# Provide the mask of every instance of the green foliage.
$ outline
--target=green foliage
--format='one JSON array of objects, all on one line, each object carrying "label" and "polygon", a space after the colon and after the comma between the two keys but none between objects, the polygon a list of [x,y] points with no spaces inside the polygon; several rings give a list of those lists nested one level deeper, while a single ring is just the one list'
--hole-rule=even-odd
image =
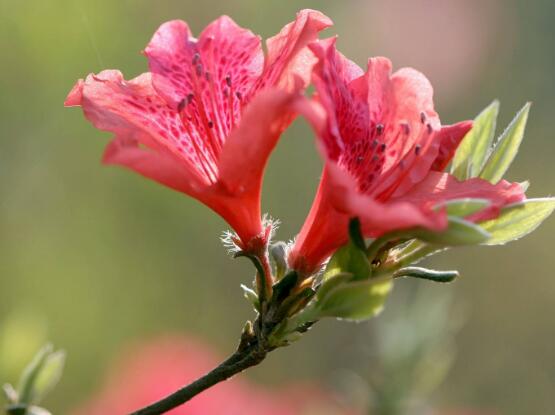
[{"label": "green foliage", "polygon": [[65,352],[60,350],[55,352],[51,344],[42,347],[23,372],[20,378],[17,390],[13,388],[10,384],[6,384],[3,389],[8,402],[6,409],[7,415],[48,415],[51,413],[46,410],[37,406],[52,389],[56,386],[60,379],[62,374],[65,362]]},{"label": "green foliage", "polygon": [[537,199],[529,199],[523,202],[511,205],[503,208],[498,218],[480,223],[480,226],[490,233],[491,237],[483,243],[487,245],[497,245],[504,244],[510,241],[518,239],[528,234],[536,229],[555,209],[555,198],[541,198]]},{"label": "green foliage", "polygon": [[478,177],[480,177],[493,183],[497,183],[501,180],[515,158],[523,138],[531,104],[527,103],[517,114],[500,137],[494,147]]},{"label": "green foliage", "polygon": [[352,321],[362,321],[370,318],[378,314],[383,309],[384,303],[392,287],[392,283],[391,279],[369,279],[360,281],[341,281],[334,287],[326,291],[324,296],[318,296],[317,307],[319,317],[325,317],[326,316],[339,318]]},{"label": "green foliage", "polygon": [[243,284],[239,285],[243,291],[243,294],[246,299],[250,302],[257,311],[260,309],[260,304],[258,296],[255,291]]},{"label": "green foliage", "polygon": [[399,270],[394,273],[393,278],[409,277],[421,279],[430,280],[435,282],[446,283],[451,282],[460,275],[457,271],[440,271],[434,270],[418,267],[407,267]]},{"label": "green foliage", "polygon": [[487,232],[479,226],[473,223],[457,217],[451,216],[448,219],[448,227],[443,231],[436,232],[423,229],[419,229],[414,232],[413,236],[424,242],[446,246],[454,246],[480,244],[488,240],[490,236],[488,232]]},{"label": "green foliage", "polygon": [[35,404],[40,402],[45,396],[60,380],[65,361],[65,351],[54,351],[52,345],[48,344],[41,349],[24,371],[20,379],[18,387],[18,402],[24,404]]},{"label": "green foliage", "polygon": [[366,252],[358,248],[353,242],[349,242],[348,244],[338,249],[334,254],[328,263],[323,278],[326,280],[332,277],[340,274],[347,273],[351,275],[353,279],[365,279],[371,276],[371,264],[367,257]]},{"label": "green foliage", "polygon": [[477,176],[480,172],[485,162],[495,134],[496,122],[499,110],[499,103],[496,99],[476,117],[474,121],[473,128],[467,134],[459,146],[453,160],[451,172],[454,176],[461,180]]},{"label": "green foliage", "polygon": [[456,199],[450,200],[443,204],[437,207],[445,207],[446,211],[449,216],[461,217],[465,217],[471,215],[480,211],[489,206],[490,202],[486,199],[474,198],[464,198],[460,199]]}]

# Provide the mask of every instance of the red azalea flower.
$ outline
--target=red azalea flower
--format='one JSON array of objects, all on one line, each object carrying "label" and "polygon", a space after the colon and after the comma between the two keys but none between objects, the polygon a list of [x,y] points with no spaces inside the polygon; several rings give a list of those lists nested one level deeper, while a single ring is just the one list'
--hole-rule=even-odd
[{"label": "red azalea flower", "polygon": [[287,106],[307,83],[313,61],[312,54],[305,46],[316,38],[319,31],[331,25],[331,21],[318,11],[304,10],[298,13],[295,21],[285,26],[280,33],[267,41],[268,54],[264,55],[259,37],[240,27],[229,17],[223,16],[206,27],[198,39],[193,38],[186,23],[178,20],[167,22],[160,27],[145,50],[151,72],[126,82],[119,71],[109,70],[78,81],[66,99],[65,106],[82,106],[85,116],[98,128],[116,133],[114,140],[106,147],[104,163],[122,165],[164,185],[194,197],[221,215],[237,233],[245,250],[258,241],[266,242],[268,232],[261,223],[260,196],[263,171],[268,158],[281,133],[294,117]]},{"label": "red azalea flower", "polygon": [[332,252],[347,241],[347,225],[350,217],[359,217],[365,236],[375,237],[393,230],[419,226],[435,230],[445,229],[447,222],[446,213],[433,208],[446,200],[470,197],[488,199],[492,205],[471,219],[478,220],[496,217],[501,206],[524,199],[523,191],[519,185],[502,181],[495,185],[480,179],[473,179],[460,182],[442,171],[452,158],[459,143],[473,125],[469,120],[450,126],[442,126],[433,105],[433,89],[424,75],[411,68],[404,68],[391,75],[391,62],[384,58],[369,58],[367,73],[335,50],[335,38],[312,43],[310,47],[318,59],[313,72],[313,79],[318,95],[313,101],[303,100],[299,108],[307,117],[316,131],[325,161],[323,176],[309,215],[292,249],[289,260],[293,268],[306,273],[315,272]]},{"label": "red azalea flower", "polygon": [[[89,401],[70,413],[74,415],[106,415],[130,413],[163,397],[203,375],[217,365],[220,359],[208,345],[196,340],[180,336],[167,335],[129,348],[111,369],[107,380],[99,393]],[[345,409],[334,403],[331,394],[314,385],[296,383],[285,388],[275,388],[269,389],[247,382],[241,375],[215,386],[199,395],[183,406],[167,412],[168,414],[179,415],[286,415],[318,414],[355,415],[355,411]]]}]

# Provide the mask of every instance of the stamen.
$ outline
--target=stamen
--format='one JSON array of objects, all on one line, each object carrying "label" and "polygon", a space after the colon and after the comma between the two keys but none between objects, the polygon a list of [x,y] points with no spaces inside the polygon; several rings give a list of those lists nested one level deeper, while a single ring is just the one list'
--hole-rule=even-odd
[{"label": "stamen", "polygon": [[379,151],[383,153],[384,152],[386,148],[386,144],[384,143],[382,143],[379,148]]},{"label": "stamen", "polygon": [[231,76],[230,74],[226,75],[225,80],[225,81],[228,87],[231,87],[232,83],[231,80]]},{"label": "stamen", "polygon": [[423,112],[421,112],[420,115],[420,119],[422,124],[424,124],[427,118],[425,113]]},{"label": "stamen", "polygon": [[183,111],[187,104],[187,99],[185,98],[181,100],[178,105],[177,108],[178,113],[181,113]]},{"label": "stamen", "polygon": [[419,144],[417,144],[414,149],[415,155],[418,156],[420,154],[421,150],[421,145]]},{"label": "stamen", "polygon": [[429,123],[425,126],[427,126],[427,130],[430,135],[433,131],[432,125]]},{"label": "stamen", "polygon": [[197,64],[196,67],[196,73],[198,77],[201,77],[203,72],[203,68],[201,64]]},{"label": "stamen", "polygon": [[404,133],[407,135],[411,134],[410,133],[410,127],[408,123],[407,123],[404,122],[400,124],[402,128]]},{"label": "stamen", "polygon": [[235,94],[237,98],[241,101],[242,100],[242,96],[241,92],[237,91]]},{"label": "stamen", "polygon": [[200,58],[200,54],[197,52],[196,52],[193,57],[192,62],[193,65],[197,65],[198,61],[199,63]]},{"label": "stamen", "polygon": [[382,134],[384,129],[384,125],[382,124],[377,124],[376,127],[376,131],[378,136]]}]

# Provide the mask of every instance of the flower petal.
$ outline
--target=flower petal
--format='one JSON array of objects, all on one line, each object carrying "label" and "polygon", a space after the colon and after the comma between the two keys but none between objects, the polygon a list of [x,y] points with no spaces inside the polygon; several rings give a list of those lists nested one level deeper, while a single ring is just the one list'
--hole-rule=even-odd
[{"label": "flower petal", "polygon": [[314,60],[313,54],[305,47],[317,38],[319,32],[334,24],[328,17],[316,10],[304,9],[297,13],[296,19],[287,25],[275,36],[266,41],[268,53],[266,59],[263,75],[255,87],[255,90],[278,85],[283,88],[287,89],[295,86],[297,77],[302,79],[306,85],[310,79],[310,74]]},{"label": "flower petal", "polygon": [[[348,60],[335,49],[336,38],[331,38],[311,43],[309,47],[318,59],[313,71],[313,81],[318,92],[318,99],[327,113],[327,122],[324,129],[316,128],[317,133],[322,141],[328,157],[337,160],[357,138],[368,136],[369,120],[368,108],[366,100],[368,93],[367,84],[353,82],[362,76],[363,72],[356,64]],[[309,119],[315,128],[314,120]]]},{"label": "flower petal", "polygon": [[471,216],[470,219],[474,221],[480,221],[494,218],[499,214],[499,209],[508,204],[515,203],[524,200],[525,196],[521,185],[517,183],[511,183],[503,180],[494,185],[483,179],[476,178],[460,181],[450,174],[446,173],[431,171],[425,179],[407,193],[396,200],[422,206],[429,205],[435,206],[449,200],[468,198],[477,198],[489,200],[490,204],[486,209]]},{"label": "flower petal", "polygon": [[162,154],[148,149],[140,148],[140,141],[130,137],[119,136],[112,140],[106,147],[103,158],[103,163],[109,165],[120,165],[168,187],[195,197],[202,191],[202,183],[199,183],[198,178],[182,167],[179,161],[166,154]]},{"label": "flower petal", "polygon": [[431,168],[436,171],[443,171],[447,166],[453,157],[458,146],[467,133],[471,130],[473,124],[472,121],[464,121],[451,125],[442,127],[440,132],[437,133],[437,138],[440,142],[439,152]]},{"label": "flower petal", "polygon": [[240,124],[232,133],[226,142],[220,157],[219,166],[222,184],[227,188],[230,193],[240,194],[245,192],[260,191],[262,177],[264,169],[270,154],[284,129],[289,125],[293,118],[292,105],[298,94],[289,93],[282,90],[270,89],[259,93],[247,107]]},{"label": "flower petal", "polygon": [[[168,106],[156,93],[152,86],[150,74],[144,74],[130,81],[125,81],[120,71],[104,71],[96,75],[88,75],[81,88],[81,104],[85,115],[97,128],[115,133],[119,136],[135,135],[140,138],[142,144],[154,150],[170,154],[183,162],[184,168],[188,168],[202,180],[208,183],[215,182],[217,174],[214,153],[204,140],[194,140],[186,133],[180,116]],[[78,96],[75,92],[72,96]],[[73,98],[71,102],[77,102]],[[138,130],[143,134],[137,134]]]}]

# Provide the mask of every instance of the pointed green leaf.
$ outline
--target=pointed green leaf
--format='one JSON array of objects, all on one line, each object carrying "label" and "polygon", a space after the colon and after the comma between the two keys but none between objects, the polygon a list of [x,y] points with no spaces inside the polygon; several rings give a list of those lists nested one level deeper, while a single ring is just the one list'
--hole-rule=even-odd
[{"label": "pointed green leaf", "polygon": [[371,276],[371,265],[366,255],[366,251],[359,248],[351,241],[350,242],[337,250],[333,255],[328,263],[322,279],[326,280],[338,274],[348,273],[352,275],[353,279],[365,279]]},{"label": "pointed green leaf", "polygon": [[28,407],[26,415],[52,415],[51,412],[43,408],[37,406],[33,406],[29,408]]},{"label": "pointed green leaf", "polygon": [[38,403],[43,400],[46,395],[57,385],[61,378],[66,360],[66,353],[62,349],[53,353],[49,354],[44,363],[34,382],[33,403]]},{"label": "pointed green leaf", "polygon": [[392,287],[392,283],[391,279],[385,280],[368,279],[363,281],[346,282],[338,285],[317,301],[316,307],[318,311],[318,317],[334,317],[352,321],[362,321],[370,318],[376,315],[383,309],[384,303]]},{"label": "pointed green leaf", "polygon": [[284,242],[280,241],[271,245],[269,252],[274,262],[276,270],[275,279],[280,280],[284,276],[287,270],[287,259],[286,261],[287,253],[287,246]]},{"label": "pointed green leaf", "polygon": [[495,219],[480,223],[480,226],[491,234],[491,238],[484,243],[488,245],[497,245],[504,244],[510,241],[518,239],[530,233],[538,227],[555,209],[555,198],[539,198],[537,199],[529,199],[523,202],[511,205],[503,208],[499,217]]},{"label": "pointed green leaf", "polygon": [[510,166],[516,155],[523,138],[530,108],[531,103],[526,103],[522,109],[520,110],[500,137],[479,175],[480,177],[489,181],[494,184],[500,181]]},{"label": "pointed green leaf", "polygon": [[299,276],[296,271],[292,271],[287,274],[279,281],[273,285],[273,294],[272,296],[275,301],[280,302],[287,297],[288,297],[292,290],[297,284],[299,280]]},{"label": "pointed green leaf", "polygon": [[18,392],[20,401],[19,402],[23,404],[29,404],[34,402],[35,396],[35,382],[49,355],[53,352],[53,348],[51,344],[48,344],[40,349],[31,362],[25,369],[19,381]]},{"label": "pointed green leaf", "polygon": [[430,280],[436,282],[444,283],[451,282],[460,275],[457,271],[440,271],[434,270],[418,267],[407,267],[399,270],[394,274],[394,278],[409,277]]},{"label": "pointed green leaf", "polygon": [[460,199],[456,199],[450,200],[438,206],[439,209],[445,207],[448,215],[452,216],[461,217],[465,217],[471,215],[480,211],[489,206],[490,202],[486,199],[474,198],[464,198]]},{"label": "pointed green leaf", "polygon": [[448,246],[470,245],[483,243],[490,237],[489,233],[476,224],[457,217],[449,216],[449,222],[446,230],[437,232],[423,229],[418,229],[413,235],[422,241],[434,244]]},{"label": "pointed green leaf", "polygon": [[4,394],[6,401],[10,403],[15,403],[19,401],[18,394],[14,387],[11,384],[7,383],[2,386],[2,390]]},{"label": "pointed green leaf", "polygon": [[469,131],[459,146],[453,159],[451,173],[461,180],[477,176],[481,170],[491,146],[495,134],[496,122],[499,110],[499,101],[495,100],[476,117],[473,124],[473,128]]},{"label": "pointed green leaf", "polygon": [[239,285],[243,291],[243,294],[246,299],[254,306],[255,310],[259,310],[260,306],[260,304],[258,296],[255,291],[248,287],[243,284]]}]

